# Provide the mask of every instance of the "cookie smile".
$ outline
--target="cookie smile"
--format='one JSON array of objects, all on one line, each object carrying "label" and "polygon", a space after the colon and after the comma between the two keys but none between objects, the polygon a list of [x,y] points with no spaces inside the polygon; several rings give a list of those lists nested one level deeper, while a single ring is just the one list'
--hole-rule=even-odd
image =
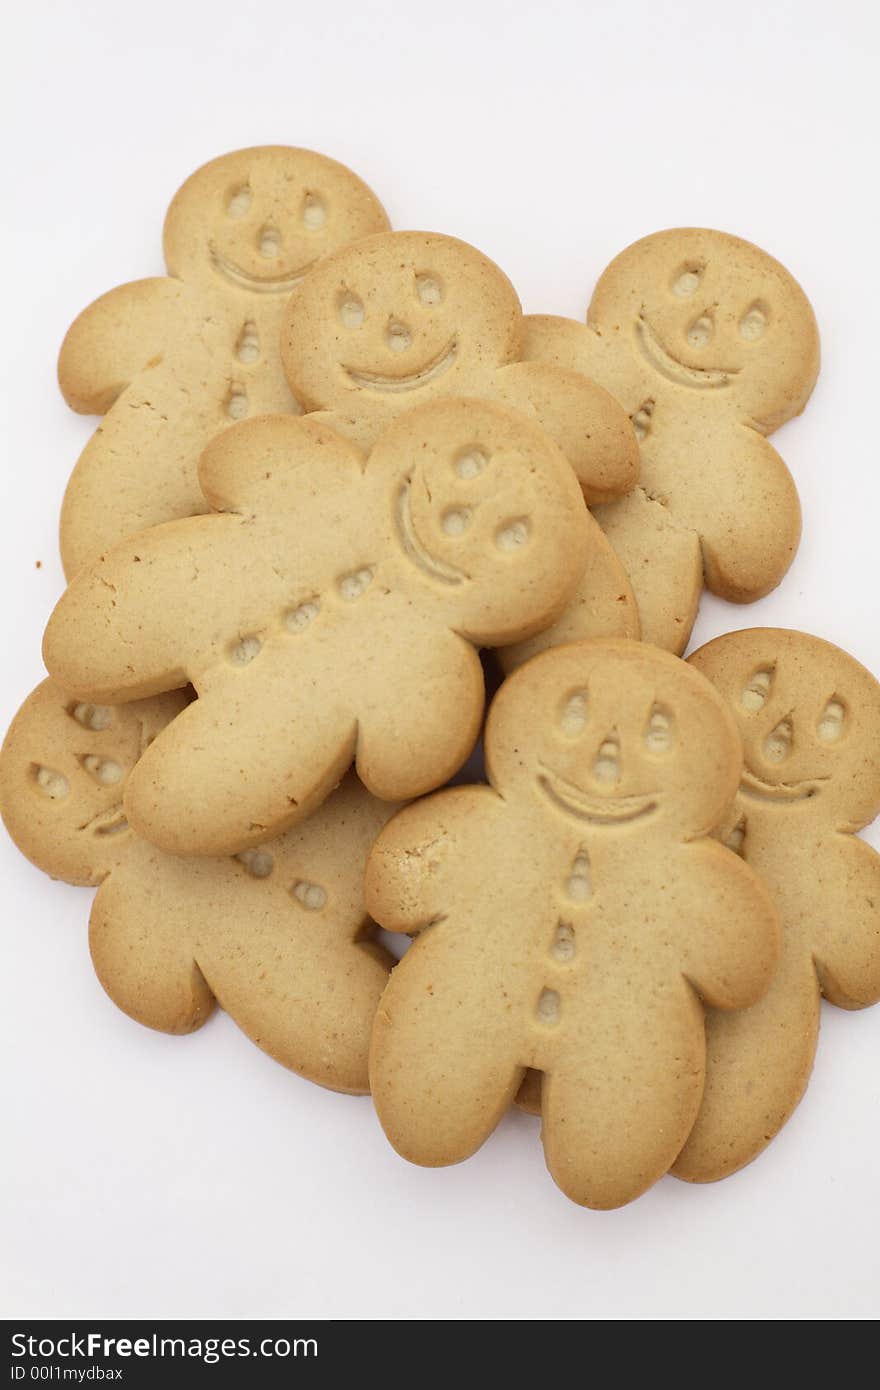
[{"label": "cookie smile", "polygon": [[792,783],[780,782],[770,783],[757,776],[749,768],[745,768],[741,780],[741,790],[746,794],[759,799],[782,802],[789,802],[811,798],[821,790],[816,783],[827,780],[824,776]]},{"label": "cookie smile", "polygon": [[592,796],[579,787],[541,764],[543,771],[538,777],[538,784],[551,803],[577,819],[600,825],[617,825],[627,823],[648,815],[657,808],[657,800],[653,795],[607,796]]},{"label": "cookie smile", "polygon": [[643,356],[654,369],[676,384],[693,388],[716,388],[728,385],[732,376],[736,375],[739,369],[705,369],[688,366],[673,356],[665,347],[644,316],[640,315],[635,324],[635,331]]},{"label": "cookie smile", "polygon": [[118,834],[129,829],[129,824],[123,813],[122,802],[113,805],[105,811],[100,812],[89,821],[80,827],[81,830],[88,830],[97,836],[106,836]]},{"label": "cookie smile", "polygon": [[223,257],[211,245],[210,249],[213,268],[221,275],[233,284],[252,291],[270,293],[278,293],[292,290],[317,263],[317,256],[296,271],[274,276],[259,276],[246,271],[234,263]]},{"label": "cookie smile", "polygon": [[379,391],[400,392],[417,389],[440,376],[451,366],[457,353],[457,339],[452,339],[450,343],[435,357],[419,369],[405,376],[395,376],[376,373],[367,373],[344,367],[346,374],[355,385],[371,390]]},{"label": "cookie smile", "polygon": [[398,535],[404,550],[409,558],[429,577],[447,584],[458,584],[470,578],[466,573],[446,563],[433,555],[420,539],[413,520],[411,501],[412,477],[406,479],[398,494],[396,512],[396,519]]}]

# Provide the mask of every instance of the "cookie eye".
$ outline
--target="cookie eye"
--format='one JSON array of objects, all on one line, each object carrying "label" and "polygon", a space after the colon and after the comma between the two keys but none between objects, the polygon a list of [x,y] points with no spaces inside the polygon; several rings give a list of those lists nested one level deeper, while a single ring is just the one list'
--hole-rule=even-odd
[{"label": "cookie eye", "polygon": [[582,733],[586,725],[588,716],[587,695],[586,690],[579,690],[571,693],[566,700],[561,711],[559,722],[562,732],[569,737],[574,737]]},{"label": "cookie eye", "polygon": [[769,761],[778,763],[784,761],[791,751],[793,740],[793,729],[791,719],[785,718],[777,725],[766,739],[764,745],[764,754]]},{"label": "cookie eye", "polygon": [[645,744],[649,752],[656,754],[666,753],[672,745],[673,733],[672,719],[668,712],[659,706],[655,705],[652,710],[645,733]]},{"label": "cookie eye", "polygon": [[293,895],[306,910],[313,911],[321,910],[325,906],[327,899],[327,892],[321,885],[304,880],[298,880],[291,890]]},{"label": "cookie eye", "polygon": [[700,315],[689,327],[686,335],[688,343],[695,348],[703,348],[710,342],[714,331],[714,323],[709,315]]},{"label": "cookie eye", "polygon": [[428,275],[417,275],[416,280],[416,292],[421,302],[428,307],[440,303],[442,296],[442,289],[440,283],[435,277]]},{"label": "cookie eye", "polygon": [[84,770],[101,786],[111,786],[116,785],[122,780],[123,772],[121,766],[115,760],[102,758],[96,755],[87,755],[81,759]]},{"label": "cookie eye", "polygon": [[838,742],[843,732],[846,718],[846,709],[839,697],[833,696],[825,706],[817,726],[817,733],[822,740],[828,743]]},{"label": "cookie eye", "polygon": [[274,867],[274,858],[268,851],[257,849],[251,849],[242,852],[233,857],[242,864],[250,875],[255,878],[265,878],[270,876]]},{"label": "cookie eye", "polygon": [[236,219],[244,217],[250,209],[252,204],[252,194],[249,186],[245,184],[233,190],[227,199],[226,210],[229,216]]},{"label": "cookie eye", "polygon": [[530,536],[530,526],[527,518],[515,518],[502,523],[495,536],[496,547],[505,552],[514,552],[525,544]]},{"label": "cookie eye", "polygon": [[698,289],[702,276],[702,268],[695,265],[687,265],[680,268],[674,277],[671,286],[673,294],[679,297],[684,298],[691,296]]},{"label": "cookie eye", "polygon": [[456,457],[454,466],[457,474],[461,479],[472,479],[483,473],[489,462],[487,454],[479,448],[471,448]]},{"label": "cookie eye", "polygon": [[310,230],[320,230],[327,222],[327,212],[324,204],[315,194],[308,194],[303,207],[302,218],[304,225]]},{"label": "cookie eye", "polygon": [[742,338],[751,342],[758,340],[765,333],[769,320],[769,316],[765,306],[754,302],[739,321],[739,332]]},{"label": "cookie eye", "polygon": [[452,537],[462,536],[471,524],[472,514],[471,510],[467,508],[456,508],[446,512],[442,519],[442,528],[445,534]]},{"label": "cookie eye", "polygon": [[754,713],[762,709],[765,704],[772,684],[773,668],[761,668],[755,672],[742,692],[741,701],[742,706],[747,712]]},{"label": "cookie eye", "polygon": [[52,800],[60,800],[67,796],[70,790],[68,780],[62,773],[43,765],[33,765],[32,772],[34,782],[43,794]]},{"label": "cookie eye", "polygon": [[364,323],[365,313],[362,301],[356,296],[346,291],[339,303],[338,312],[341,323],[346,328],[352,329],[360,327]]},{"label": "cookie eye", "polygon": [[105,730],[111,726],[113,721],[113,713],[111,708],[87,703],[79,703],[68,709],[68,713],[84,728],[96,732]]}]

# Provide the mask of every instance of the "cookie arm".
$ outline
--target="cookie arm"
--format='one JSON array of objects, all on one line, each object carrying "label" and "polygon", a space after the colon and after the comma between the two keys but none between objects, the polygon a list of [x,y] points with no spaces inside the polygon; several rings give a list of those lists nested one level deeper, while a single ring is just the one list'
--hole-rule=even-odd
[{"label": "cookie arm", "polygon": [[459,891],[474,857],[472,848],[483,840],[482,830],[486,819],[502,809],[501,799],[486,785],[450,788],[417,802],[395,815],[379,834],[367,862],[365,874],[365,903],[368,914],[387,931],[414,934],[442,919],[450,908],[453,895]]},{"label": "cookie arm", "polygon": [[800,503],[793,479],[780,456],[765,438],[746,426],[738,426],[718,446],[722,456],[717,460],[719,467],[711,487],[711,507],[700,507],[700,515],[689,516],[690,496],[685,493],[675,498],[674,509],[677,522],[691,525],[701,538],[705,583],[712,592],[732,602],[749,603],[766,595],[781,582],[796,553],[801,531]]},{"label": "cookie arm", "polygon": [[484,704],[484,679],[481,663],[473,647],[451,632],[429,628],[407,631],[404,646],[395,652],[395,638],[390,634],[385,635],[380,646],[396,675],[389,688],[386,667],[363,672],[358,709],[359,723],[356,756],[357,773],[369,791],[385,800],[405,801],[443,785],[461,768],[478,739]]},{"label": "cookie arm", "polygon": [[720,1009],[744,1009],[761,999],[772,979],[780,951],[780,929],[778,915],[769,891],[741,858],[715,841],[705,839],[686,846],[676,871],[687,894],[680,903],[682,970],[708,1006]]},{"label": "cookie arm", "polygon": [[[242,519],[230,514],[190,518],[157,526],[121,543],[94,565],[77,574],[53,612],[44,636],[43,655],[48,670],[71,695],[108,704],[121,703],[184,686],[222,645],[222,623],[211,622],[210,614],[234,614],[249,565],[259,566],[263,559],[239,542]],[[225,543],[240,550],[238,568],[223,563],[228,552]]]},{"label": "cookie arm", "polygon": [[608,391],[577,371],[565,369],[547,362],[529,361],[508,365],[499,370],[496,380],[497,397],[507,405],[533,417],[559,446],[574,468],[586,500],[590,505],[605,502],[630,491],[638,480],[640,463],[638,445],[633,427],[626,413]]},{"label": "cookie arm", "polygon": [[815,924],[814,959],[824,996],[839,1007],[851,1009],[861,1008],[880,1001],[880,857],[869,844],[854,835],[836,835],[829,848],[834,856],[833,866],[838,874],[833,915],[824,916]]},{"label": "cookie arm", "polygon": [[191,294],[181,282],[166,276],[126,283],[103,295],[82,311],[68,330],[61,347],[58,364],[58,382],[65,400],[77,413],[104,414],[137,374],[159,363],[171,342],[179,340],[191,311]]}]

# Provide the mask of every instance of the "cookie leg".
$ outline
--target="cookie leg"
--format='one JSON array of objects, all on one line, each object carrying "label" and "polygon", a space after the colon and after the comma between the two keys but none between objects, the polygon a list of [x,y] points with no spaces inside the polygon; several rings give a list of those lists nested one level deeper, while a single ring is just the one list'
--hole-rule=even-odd
[{"label": "cookie leg", "polygon": [[668,1171],[696,1119],[703,1084],[704,1032],[701,1006],[694,997],[684,1009],[664,1017],[655,1010],[650,1019],[634,1004],[632,1015],[608,1020],[606,1028],[598,1015],[587,1021],[544,1074],[541,1097],[542,1137],[547,1164],[554,1181],[572,1201],[597,1209],[612,1209],[636,1198]]},{"label": "cookie leg", "polygon": [[371,1090],[378,1115],[389,1141],[402,1156],[424,1166],[445,1166],[470,1157],[487,1139],[511,1103],[524,1072],[518,1062],[520,1013],[484,969],[444,972],[442,954],[433,950],[430,933],[414,945],[394,972],[377,1011],[370,1057]]},{"label": "cookie leg", "polygon": [[594,514],[609,540],[629,577],[637,602],[643,640],[678,654],[684,651],[696,618],[703,585],[702,556],[696,532],[676,525],[666,507],[649,498],[642,488],[637,487],[627,497],[595,509]]},{"label": "cookie leg", "polygon": [[[322,910],[306,908],[292,893],[287,917],[251,915],[247,931],[213,938],[210,922],[203,925],[197,950],[199,963],[220,1004],[254,1042],[283,1065],[318,1084],[349,1094],[365,1094],[369,1091],[368,1056],[372,1023],[393,962],[391,955],[372,942],[321,943]],[[296,930],[296,914],[310,918],[305,929]],[[306,885],[322,892],[322,885]]]},{"label": "cookie leg", "polygon": [[709,1012],[707,1034],[707,1072],[703,1101],[693,1130],[674,1166],[674,1175],[691,1182],[709,1182],[728,1176],[755,1158],[790,1118],[806,1087],[814,1060],[819,1024],[819,990],[812,959],[808,955],[783,961],[771,988],[761,1001],[745,1011]]},{"label": "cookie leg", "polygon": [[162,913],[146,913],[142,887],[126,881],[125,871],[119,868],[101,887],[94,902],[89,925],[89,945],[95,972],[106,993],[121,1010],[142,1025],[167,1033],[184,1034],[198,1029],[206,1020],[214,1007],[214,996],[194,960],[190,939],[175,928]]}]

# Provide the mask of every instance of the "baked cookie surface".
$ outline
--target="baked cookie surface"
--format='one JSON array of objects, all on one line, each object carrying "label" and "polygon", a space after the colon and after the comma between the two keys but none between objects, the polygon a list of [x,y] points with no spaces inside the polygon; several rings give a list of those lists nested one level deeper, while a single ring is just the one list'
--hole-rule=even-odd
[{"label": "baked cookie surface", "polygon": [[38,867],[69,882],[97,886],[89,924],[90,949],[97,976],[110,998],[135,1021],[168,1033],[187,1033],[203,1025],[217,1001],[255,1043],[285,1066],[330,1089],[359,1094],[368,1090],[367,1060],[371,1023],[393,959],[376,941],[363,904],[363,865],[373,839],[395,808],[370,796],[351,774],[311,820],[233,859],[183,859],[163,854],[134,833],[121,806],[126,781],[148,745],[186,705],[187,697],[176,692],[117,707],[86,705],[70,699],[50,680],[33,691],[14,719],[0,753],[0,810],[12,838]]},{"label": "baked cookie surface", "polygon": [[390,980],[377,1013],[371,1052],[371,1086],[380,1121],[396,1150],[414,1162],[434,1166],[464,1160],[485,1141],[514,1097],[528,1067],[542,1072],[543,1143],[549,1170],[563,1191],[577,1203],[607,1209],[634,1199],[671,1167],[694,1122],[702,1093],[705,1047],[702,1003],[727,1010],[752,1004],[769,984],[778,949],[776,914],[766,889],[736,855],[706,836],[726,813],[741,772],[741,748],[732,717],[707,681],[671,655],[640,644],[599,640],[556,648],[532,659],[503,685],[491,708],[485,736],[489,786],[455,788],[418,802],[389,821],[372,851],[365,876],[368,910],[387,930],[419,933]]},{"label": "baked cookie surface", "polygon": [[125,787],[126,814],[139,833],[169,853],[225,854],[253,846],[312,814],[354,760],[364,785],[383,800],[405,800],[441,785],[462,765],[477,738],[483,709],[483,675],[475,647],[525,640],[556,619],[576,589],[597,527],[585,507],[573,471],[555,444],[531,421],[486,401],[446,400],[406,413],[383,434],[368,457],[313,417],[274,416],[241,423],[216,437],[199,465],[202,485],[216,513],[165,524],[126,541],[73,581],[47,627],[43,651],[49,672],[77,698],[113,704],[193,683],[198,697],[147,750]]},{"label": "baked cookie surface", "polygon": [[60,534],[62,557],[68,578],[127,535],[154,524],[206,511],[197,476],[198,458],[209,439],[238,419],[299,408],[281,371],[279,331],[287,298],[308,271],[345,243],[388,226],[386,214],[370,189],[344,165],[308,150],[268,145],[224,155],[197,170],[174,196],[165,221],[164,246],[168,277],[141,280],[112,289],[83,311],[68,331],[60,353],[57,377],[66,401],[79,412],[106,415],[75,467],[63,503]]},{"label": "baked cookie surface", "polygon": [[709,1181],[726,1176],[755,1158],[789,1118],[807,1087],[818,1040],[820,997],[849,1010],[880,1001],[880,856],[854,833],[872,820],[880,809],[880,684],[863,666],[833,644],[795,631],[756,628],[724,635],[696,651],[688,661],[718,687],[736,718],[744,740],[745,762],[728,841],[765,882],[779,909],[783,928],[781,963],[764,999],[736,1015],[709,1014],[706,1088],[699,1118],[673,1171],[690,1181]]},{"label": "baked cookie surface", "polygon": [[656,233],[633,244],[612,261],[599,279],[584,324],[544,315],[525,318],[525,357],[580,371],[608,388],[632,420],[640,443],[641,477],[631,494],[597,510],[597,516],[629,575],[636,594],[644,639],[678,653],[686,649],[703,586],[738,604],[756,600],[778,585],[792,562],[800,536],[801,516],[796,488],[787,467],[765,437],[805,408],[819,371],[819,338],[813,311],[801,287],[781,264],[752,244],[722,232],[684,227]]}]

